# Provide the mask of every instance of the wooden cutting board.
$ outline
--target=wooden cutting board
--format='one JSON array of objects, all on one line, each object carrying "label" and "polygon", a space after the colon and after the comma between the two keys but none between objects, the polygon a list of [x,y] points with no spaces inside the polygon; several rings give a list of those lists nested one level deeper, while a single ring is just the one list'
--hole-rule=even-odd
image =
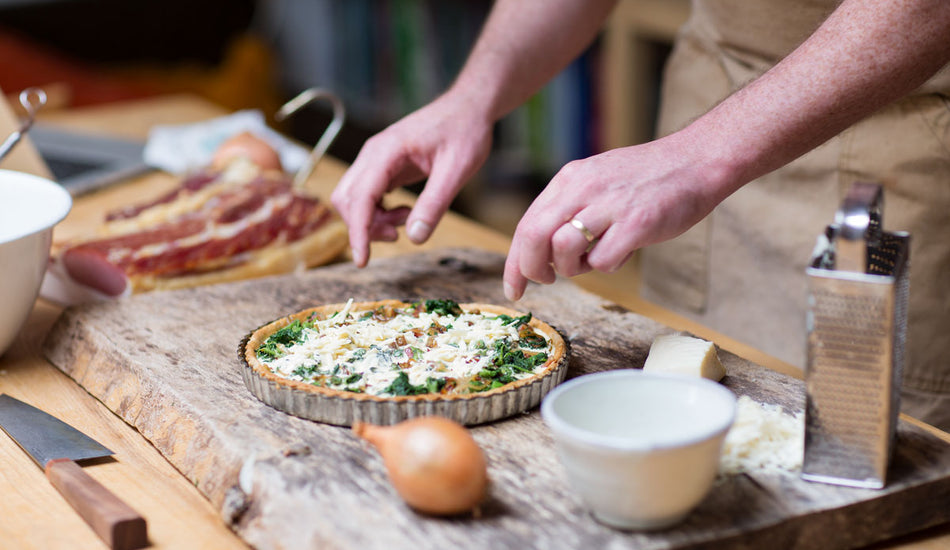
[{"label": "wooden cutting board", "polygon": [[[365,270],[342,264],[293,275],[190,290],[141,295],[123,301],[67,308],[43,346],[50,360],[137,429],[209,498],[233,529],[255,548],[453,548],[765,548],[832,549],[857,547],[950,520],[950,445],[924,430],[902,421],[888,487],[878,491],[809,483],[794,475],[760,474],[724,478],[684,523],[667,531],[651,533],[619,532],[595,522],[569,488],[538,410],[471,429],[488,458],[492,492],[480,516],[443,519],[421,516],[409,510],[392,490],[378,454],[348,430],[292,417],[260,403],[244,388],[236,349],[243,335],[279,316],[318,304],[396,298],[413,299],[439,297],[508,305],[500,288],[504,257],[488,252],[451,249],[375,261]],[[654,337],[672,330],[585,292],[567,280],[548,286],[533,286],[516,306],[552,323],[572,342],[569,377],[608,369],[641,367]],[[799,412],[804,399],[803,383],[720,351],[728,375],[722,382],[735,392]]]}]

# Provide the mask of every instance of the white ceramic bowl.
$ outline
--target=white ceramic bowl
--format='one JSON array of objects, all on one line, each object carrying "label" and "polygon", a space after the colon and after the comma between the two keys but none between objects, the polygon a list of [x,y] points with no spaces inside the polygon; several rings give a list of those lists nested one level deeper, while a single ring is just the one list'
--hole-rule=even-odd
[{"label": "white ceramic bowl", "polygon": [[16,336],[31,311],[39,291],[48,263],[53,226],[62,220],[71,209],[72,201],[68,192],[59,185],[49,180],[28,174],[0,169],[0,282],[0,356],[5,352]]},{"label": "white ceramic bowl", "polygon": [[554,435],[557,451],[571,485],[600,522],[622,529],[648,530],[665,528],[680,522],[707,495],[717,474],[722,444],[735,416],[736,398],[731,391],[710,380],[689,376],[625,369],[582,376],[564,383],[549,394],[542,403],[541,411],[544,420]]}]

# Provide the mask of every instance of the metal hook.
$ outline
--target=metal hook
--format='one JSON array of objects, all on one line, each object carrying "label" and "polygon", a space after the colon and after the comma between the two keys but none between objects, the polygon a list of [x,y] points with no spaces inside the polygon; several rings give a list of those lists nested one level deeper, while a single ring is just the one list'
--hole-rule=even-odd
[{"label": "metal hook", "polygon": [[317,142],[304,164],[296,173],[294,179],[294,186],[301,189],[316,165],[323,156],[342,128],[345,116],[345,111],[342,101],[333,93],[320,88],[311,88],[301,93],[283,105],[276,114],[275,118],[280,121],[284,120],[306,105],[318,99],[325,99],[330,103],[333,110],[333,118]]},{"label": "metal hook", "polygon": [[0,161],[15,147],[22,137],[30,129],[33,124],[36,113],[47,103],[47,96],[44,90],[40,88],[32,87],[19,92],[19,100],[26,112],[26,117],[21,123],[20,128],[9,136],[0,147]]}]

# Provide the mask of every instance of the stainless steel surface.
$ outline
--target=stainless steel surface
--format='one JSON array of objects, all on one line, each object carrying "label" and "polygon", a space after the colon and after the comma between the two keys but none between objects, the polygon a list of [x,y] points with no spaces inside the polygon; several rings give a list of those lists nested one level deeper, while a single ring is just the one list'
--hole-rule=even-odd
[{"label": "stainless steel surface", "polygon": [[808,480],[868,488],[882,488],[886,483],[887,470],[893,449],[898,414],[906,329],[910,236],[905,233],[889,233],[882,230],[883,195],[879,184],[857,183],[852,187],[837,214],[834,222],[820,239],[807,274],[808,286],[806,393],[806,437],[802,477]]},{"label": "stainless steel surface", "polygon": [[76,461],[109,456],[114,453],[86,435],[56,418],[28,404],[4,394],[0,394],[0,426],[42,469],[51,459],[68,458]]},{"label": "stainless steel surface", "polygon": [[836,270],[864,273],[868,270],[869,261],[868,254],[869,250],[880,246],[882,207],[883,198],[880,186],[859,181],[853,187],[836,213],[834,224],[837,229],[836,250]]},{"label": "stainless steel surface", "polygon": [[13,149],[23,136],[28,132],[32,125],[37,111],[47,103],[47,96],[45,91],[39,88],[27,88],[19,93],[19,100],[26,112],[26,116],[19,129],[8,136],[0,147],[0,161]]}]

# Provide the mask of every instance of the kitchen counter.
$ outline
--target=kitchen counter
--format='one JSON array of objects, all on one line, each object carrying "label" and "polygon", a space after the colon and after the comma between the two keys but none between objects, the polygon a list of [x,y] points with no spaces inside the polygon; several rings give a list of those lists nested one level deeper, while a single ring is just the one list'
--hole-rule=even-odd
[{"label": "kitchen counter", "polygon": [[[0,390],[40,407],[86,433],[114,451],[118,460],[101,462],[85,467],[86,471],[147,518],[152,548],[246,548],[245,544],[225,526],[216,509],[146,439],[43,357],[40,345],[61,311],[58,307],[39,299],[29,320],[11,349],[0,360]],[[4,548],[104,548],[100,540],[44,478],[42,471],[6,436],[0,439],[0,495],[0,539]],[[142,139],[153,124],[192,122],[223,114],[220,108],[191,96],[176,96],[48,114],[42,118],[48,123]],[[635,294],[635,272],[633,267],[615,275],[594,274],[576,278],[580,285],[612,301],[673,328],[691,331],[749,360],[787,374],[799,375],[796,369],[639,299]],[[176,184],[172,176],[155,172],[78,199],[69,217],[56,228],[56,240],[93,229],[107,209],[141,201]],[[507,252],[508,237],[457,215],[448,214],[428,243],[418,247],[403,239],[395,243],[374,243],[371,257],[379,258],[427,249],[466,246],[502,253]],[[877,547],[933,550],[950,546],[950,524]],[[345,169],[344,164],[329,158],[321,162],[311,178],[312,187],[325,198]],[[411,195],[398,193],[390,199],[394,202],[411,202]],[[938,432],[940,436],[950,441],[949,435]]]}]

